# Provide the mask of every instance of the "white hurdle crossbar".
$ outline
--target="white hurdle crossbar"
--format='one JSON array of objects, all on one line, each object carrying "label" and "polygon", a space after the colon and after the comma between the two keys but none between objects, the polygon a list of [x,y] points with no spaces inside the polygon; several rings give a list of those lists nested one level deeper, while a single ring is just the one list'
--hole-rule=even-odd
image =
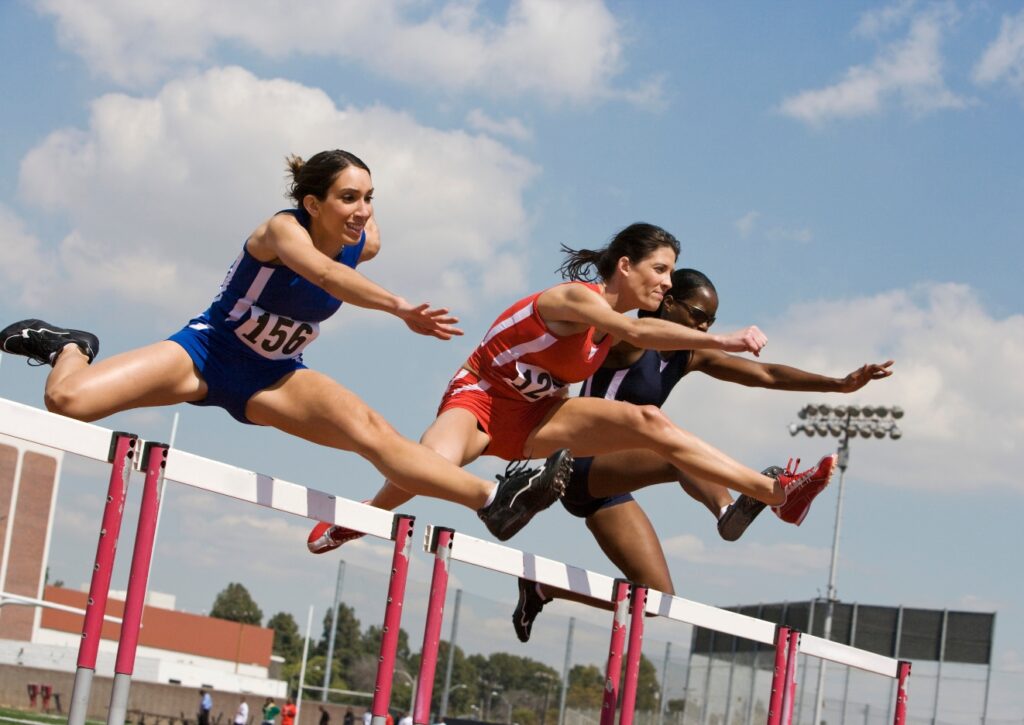
[{"label": "white hurdle crossbar", "polygon": [[[85,616],[88,624],[91,609],[97,609],[100,622],[105,612],[116,541],[131,467],[146,471],[146,483],[125,607],[126,624],[122,624],[114,686],[107,722],[122,724],[133,665],[153,543],[152,535],[159,506],[158,481],[162,479],[315,520],[330,522],[395,543],[372,712],[372,725],[384,725],[387,715],[411,549],[413,517],[397,514],[269,476],[178,450],[169,450],[165,443],[145,443],[133,434],[121,433],[4,399],[0,399],[0,433],[105,463],[114,463],[104,520],[100,533],[100,551],[107,549],[103,562],[99,551],[93,574],[94,585],[99,582],[101,591],[92,589]],[[68,725],[84,725],[96,659],[81,654],[98,646],[98,630],[88,639],[84,629]],[[137,611],[129,612],[129,601],[138,602]]]},{"label": "white hurdle crossbar", "polygon": [[[893,723],[901,725],[905,722],[906,686],[911,663],[802,633],[775,623],[634,585],[635,594],[646,594],[645,613],[731,635],[774,647],[783,671],[777,671],[773,688],[778,688],[786,713],[769,713],[769,723],[788,723],[791,717],[795,684],[796,654],[801,653],[899,680],[899,690]],[[446,572],[450,561],[459,561],[508,575],[528,579],[546,586],[564,589],[605,602],[612,601],[617,580],[581,568],[439,527],[426,526],[424,549],[442,560]],[[419,712],[421,699],[429,709],[430,691],[417,698],[416,725],[429,721],[422,718],[430,712]],[[444,540],[446,547],[442,553],[438,533],[451,532]],[[420,688],[431,687],[433,680],[425,681],[421,670]],[[633,718],[631,712],[623,714],[626,724]],[[426,661],[426,638],[423,655]]]}]

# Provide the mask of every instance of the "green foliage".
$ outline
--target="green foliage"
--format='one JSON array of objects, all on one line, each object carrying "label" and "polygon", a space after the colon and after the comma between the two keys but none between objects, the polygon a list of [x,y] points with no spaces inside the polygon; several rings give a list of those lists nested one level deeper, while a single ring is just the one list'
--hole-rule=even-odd
[{"label": "green foliage", "polygon": [[567,707],[578,709],[593,709],[602,707],[605,677],[602,670],[594,665],[576,665],[569,671],[569,686],[567,691],[566,702]]},{"label": "green foliage", "polygon": [[259,626],[262,620],[262,612],[244,586],[239,583],[232,582],[218,594],[210,611],[210,616],[216,618]]},{"label": "green foliage", "polygon": [[273,653],[284,658],[286,663],[298,661],[301,657],[303,643],[298,626],[292,615],[286,612],[278,612],[268,620],[266,627],[274,630],[274,638]]}]

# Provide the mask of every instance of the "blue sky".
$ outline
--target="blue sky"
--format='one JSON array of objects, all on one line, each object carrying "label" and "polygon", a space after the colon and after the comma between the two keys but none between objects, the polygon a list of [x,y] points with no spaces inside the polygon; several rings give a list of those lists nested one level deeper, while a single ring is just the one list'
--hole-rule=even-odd
[{"label": "blue sky", "polygon": [[[771,340],[764,357],[839,376],[868,361],[896,358],[896,375],[843,401],[901,405],[907,410],[902,441],[855,442],[848,475],[838,585],[842,600],[999,612],[995,667],[1019,683],[1024,657],[1017,511],[1022,503],[1024,319],[1019,284],[1024,265],[1024,7],[1019,3],[952,2],[840,3],[408,2],[308,2],[287,11],[272,3],[112,3],[95,0],[0,3],[0,244],[0,309],[6,318],[36,317],[97,332],[107,354],[161,339],[206,306],[248,232],[284,202],[283,157],[339,146],[359,154],[373,168],[384,247],[365,274],[410,299],[451,306],[462,318],[467,337],[449,344],[412,337],[392,318],[347,308],[327,325],[306,360],[359,393],[404,433],[416,438],[429,421],[445,383],[496,314],[516,298],[553,283],[559,244],[596,247],[633,220],[661,224],[683,241],[681,263],[704,270],[719,286],[721,328],[757,323]],[[306,593],[330,598],[335,563],[303,555],[304,521],[273,519],[172,489],[162,535],[186,540],[155,563],[153,588],[177,593],[182,607],[202,611],[225,582],[239,577],[268,611],[288,609],[304,622]],[[828,491],[799,530],[765,518],[736,545],[717,541],[709,515],[668,485],[639,495],[663,538],[678,590],[689,598],[717,603],[806,599],[824,590],[836,496]],[[754,467],[828,452],[834,441],[790,439],[785,427],[804,404],[837,397],[755,391],[688,379],[665,407],[674,420]],[[373,494],[379,476],[360,459],[231,422],[218,410],[182,407],[179,446],[357,499]],[[612,574],[582,524],[553,509],[514,541],[523,548]],[[95,493],[65,485],[52,570],[71,584],[86,577],[75,552],[94,540]],[[43,375],[8,357],[0,370],[0,396],[40,405]],[[483,534],[472,512],[418,500],[408,507],[420,519]],[[172,411],[128,413],[105,424],[166,439]],[[1024,706],[1008,689],[992,706],[1019,713]],[[475,467],[488,475],[501,467],[486,460]],[[380,558],[370,544],[351,550]]]}]

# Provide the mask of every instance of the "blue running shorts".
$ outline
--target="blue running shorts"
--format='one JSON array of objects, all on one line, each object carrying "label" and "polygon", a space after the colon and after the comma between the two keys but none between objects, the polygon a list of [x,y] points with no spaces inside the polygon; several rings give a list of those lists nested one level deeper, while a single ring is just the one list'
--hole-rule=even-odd
[{"label": "blue running shorts", "polygon": [[237,420],[245,424],[256,425],[245,416],[246,404],[254,394],[273,385],[286,375],[296,370],[307,368],[300,359],[268,360],[255,358],[238,343],[217,333],[205,320],[198,318],[167,339],[180,345],[189,355],[208,388],[208,394],[203,400],[191,402],[195,405],[221,407]]}]

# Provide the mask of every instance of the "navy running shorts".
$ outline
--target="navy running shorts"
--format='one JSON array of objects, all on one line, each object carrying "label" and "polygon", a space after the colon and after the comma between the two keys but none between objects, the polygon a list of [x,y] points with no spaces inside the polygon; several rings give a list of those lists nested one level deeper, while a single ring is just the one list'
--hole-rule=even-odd
[{"label": "navy running shorts", "polygon": [[599,498],[591,496],[588,489],[588,482],[591,464],[594,458],[574,458],[571,475],[564,495],[560,500],[564,508],[571,514],[580,518],[587,518],[601,509],[634,500],[632,494],[628,493],[603,498]]}]

